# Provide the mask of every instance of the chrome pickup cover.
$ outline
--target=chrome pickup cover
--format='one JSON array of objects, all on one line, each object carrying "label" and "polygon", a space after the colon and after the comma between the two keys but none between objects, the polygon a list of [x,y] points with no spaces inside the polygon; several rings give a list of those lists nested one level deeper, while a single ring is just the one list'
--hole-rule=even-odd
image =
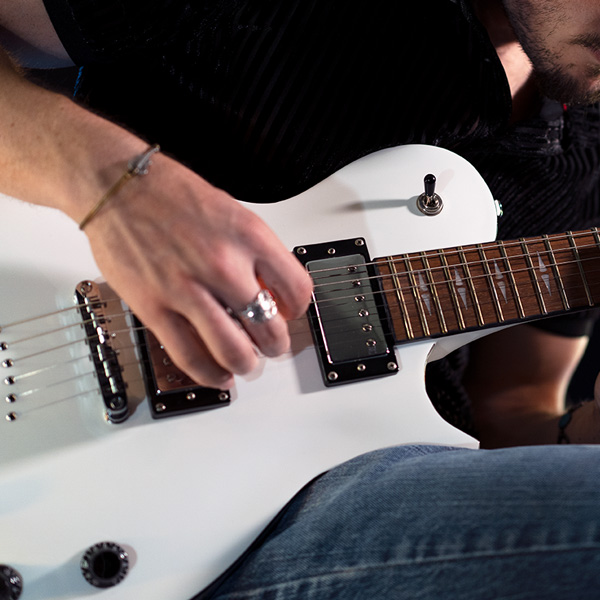
[{"label": "chrome pickup cover", "polygon": [[298,247],[293,251],[312,276],[314,284],[313,299],[309,311],[310,326],[318,352],[325,385],[329,386],[396,373],[398,369],[384,301],[379,284],[376,267],[371,263],[364,239],[359,238]]}]

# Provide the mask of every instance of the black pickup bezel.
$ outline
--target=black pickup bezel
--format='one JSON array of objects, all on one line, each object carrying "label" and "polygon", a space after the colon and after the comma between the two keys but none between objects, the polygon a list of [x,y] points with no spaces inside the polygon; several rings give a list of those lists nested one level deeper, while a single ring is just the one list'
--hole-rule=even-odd
[{"label": "black pickup bezel", "polygon": [[293,248],[293,253],[304,266],[313,261],[335,257],[355,255],[359,255],[364,258],[371,290],[375,299],[379,318],[384,332],[386,347],[381,353],[375,356],[353,360],[333,362],[329,360],[321,331],[317,324],[319,319],[313,302],[309,307],[308,314],[310,328],[317,351],[319,362],[324,384],[328,387],[385,376],[392,375],[398,372],[398,363],[394,349],[394,340],[388,311],[380,281],[379,272],[375,264],[371,262],[370,255],[364,238],[351,238],[343,240],[299,246]]}]

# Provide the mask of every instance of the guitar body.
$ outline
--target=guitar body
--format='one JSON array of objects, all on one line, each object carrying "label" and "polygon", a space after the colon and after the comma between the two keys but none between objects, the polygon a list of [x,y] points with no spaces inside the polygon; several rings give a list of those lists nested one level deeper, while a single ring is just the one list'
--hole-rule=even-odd
[{"label": "guitar body", "polygon": [[[323,384],[306,319],[291,324],[293,352],[274,360],[263,360],[255,373],[237,380],[229,407],[158,420],[151,419],[134,349],[124,370],[133,414],[119,425],[104,422],[101,400],[77,313],[68,309],[38,320],[33,317],[73,306],[73,291],[80,280],[101,278],[83,234],[63,214],[1,196],[0,315],[0,340],[9,346],[0,353],[0,360],[12,359],[12,366],[0,368],[3,378],[14,377],[14,384],[1,383],[4,413],[13,413],[14,420],[0,420],[0,563],[15,568],[23,578],[22,600],[89,598],[100,592],[85,581],[78,565],[85,550],[98,542],[113,541],[129,552],[130,571],[122,582],[101,592],[104,599],[186,599],[200,590],[229,566],[293,494],[316,475],[359,454],[395,444],[422,443],[476,446],[475,441],[445,423],[433,409],[424,391],[424,367],[435,344],[430,340],[397,347],[398,374],[327,389]],[[250,207],[267,221],[288,247],[364,236],[372,257],[493,240],[496,229],[496,208],[488,188],[469,164],[445,150],[420,146],[408,146],[380,152],[357,161],[310,190],[281,204]],[[435,173],[445,209],[437,216],[425,216],[415,207],[426,173]],[[444,339],[448,350],[468,340]],[[15,402],[3,402],[12,393]],[[126,333],[123,347],[131,345]]]}]

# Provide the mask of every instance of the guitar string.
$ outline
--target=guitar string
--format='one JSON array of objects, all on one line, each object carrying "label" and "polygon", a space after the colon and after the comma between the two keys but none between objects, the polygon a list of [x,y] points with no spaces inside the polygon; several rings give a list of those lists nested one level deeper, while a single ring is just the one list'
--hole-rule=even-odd
[{"label": "guitar string", "polygon": [[[432,280],[427,279],[413,285],[409,281],[401,286],[402,291],[410,291],[420,290],[424,285],[428,288],[443,286],[456,286],[456,279],[440,278],[434,279],[435,275],[441,272],[451,271],[462,268],[465,264],[458,264],[426,269],[403,270],[395,273],[364,276],[357,276],[343,280],[331,273],[331,280],[324,283],[315,284],[314,291],[318,292],[325,288],[336,286],[341,286],[327,291],[333,292],[348,290],[341,285],[350,285],[356,281],[363,283],[371,281],[384,281],[388,279],[398,279],[402,277],[408,279],[412,276],[417,276],[425,274],[432,274]],[[491,271],[487,273],[480,273],[475,275],[463,273],[459,278],[466,283],[473,282],[474,286],[483,281],[487,285],[491,280],[498,281],[508,275],[520,275],[526,273],[530,276],[529,283],[534,279],[539,283],[543,283],[535,274],[540,268],[535,266],[516,269]],[[553,273],[548,275],[555,283],[558,290],[559,286],[558,281],[566,282],[570,277],[582,282],[581,274],[577,272],[562,274],[558,278],[553,271],[553,265],[546,270]],[[557,263],[557,267],[569,266],[575,264],[581,264],[594,261],[600,261],[600,257],[596,257]],[[588,269],[584,275],[594,275],[600,269]],[[358,286],[355,292],[349,296],[338,298],[343,300],[360,293]],[[468,263],[467,267],[472,268],[475,263]]]},{"label": "guitar string", "polygon": [[[49,384],[45,383],[43,388],[34,388],[27,390],[18,392],[18,399],[21,400],[25,397],[31,396],[39,392],[42,392],[50,387],[61,385],[87,377],[96,375],[95,369],[93,370]],[[75,362],[82,359],[91,359],[90,354],[74,358],[67,362],[48,366],[25,373],[21,373],[13,378],[14,384],[19,383],[23,380],[33,376],[39,375],[52,369],[61,367],[70,362]],[[44,408],[70,398],[74,399],[93,392],[98,393],[100,389],[96,389],[78,393],[68,398],[62,398],[48,404],[44,404]],[[42,352],[49,352],[74,343],[85,343],[87,337]],[[114,339],[112,334],[125,333],[129,333],[133,327],[130,328],[117,330],[111,333],[111,338]],[[137,348],[139,344],[135,343],[128,346],[117,348],[117,351],[126,349]],[[139,360],[134,362],[130,362],[126,364],[120,363],[121,367],[125,368],[132,365],[139,366]],[[20,365],[24,359],[30,358],[35,355],[29,355],[26,357],[22,357],[18,361]],[[7,402],[12,394],[8,388]],[[132,382],[135,378],[128,377],[128,382]],[[129,310],[122,314],[131,314]],[[32,407],[28,407],[26,412],[30,411]],[[143,327],[136,329],[147,329]]]},{"label": "guitar string", "polygon": [[[527,272],[535,276],[535,266],[532,267],[528,266],[521,269],[513,269],[509,271],[504,271],[500,270],[493,273],[485,273],[474,276],[462,276],[463,281],[477,283],[477,279],[486,280],[486,285],[493,285],[491,279],[497,279],[498,275],[503,276],[509,273],[516,275],[520,273]],[[403,272],[395,274],[371,276],[367,278],[363,277],[359,278],[361,282],[367,281],[370,279],[377,279],[392,278],[396,279],[400,276],[418,275],[424,273],[434,273],[441,270],[445,272],[450,269],[462,267],[464,263],[437,267],[432,267],[428,269],[416,269],[410,272]],[[94,303],[100,303],[105,305],[109,302],[120,302],[120,299],[108,299],[103,301],[98,300],[50,312],[46,314],[12,323],[11,326],[60,314],[69,311],[91,306],[93,308]],[[61,328],[50,330],[31,336],[12,341],[11,345],[45,335],[54,333],[83,324],[93,322],[93,318],[88,320],[66,325]],[[415,285],[410,284],[402,287],[403,291],[411,292],[424,287],[430,288],[431,286],[456,284],[453,280],[443,279],[432,282],[428,281],[421,284]],[[320,283],[315,285],[315,291],[326,286],[335,285],[339,285],[356,281],[356,277],[351,278],[346,281],[341,281],[332,274],[335,279],[335,282]],[[555,262],[557,266],[562,266],[595,260],[595,258],[585,258],[578,261],[574,259],[569,261]],[[345,298],[343,297],[327,300],[314,300],[317,302],[339,302],[352,297],[356,294],[353,294]],[[554,251],[555,257],[559,252],[573,253],[571,248],[561,248]],[[471,261],[467,264],[474,269],[477,263],[482,264],[490,260],[482,260],[478,261]],[[313,273],[339,270],[343,267],[338,267],[334,269],[329,268],[319,271],[313,271]],[[509,256],[508,259],[513,260],[531,255],[523,254],[519,256]],[[102,316],[107,319],[118,317],[118,314]],[[504,257],[499,257],[498,260],[504,263],[505,261]],[[6,349],[7,344],[3,342],[2,349]],[[553,269],[555,264],[551,264],[549,269]],[[419,255],[413,255],[414,258],[419,259]],[[397,260],[404,262],[404,257]],[[578,249],[586,249],[583,246]],[[579,277],[576,273],[573,277]],[[494,304],[492,301],[486,304]],[[549,255],[549,250],[545,252]],[[528,298],[523,295],[522,298]],[[483,303],[479,306],[485,306]]]},{"label": "guitar string", "polygon": [[[521,240],[506,242],[487,242],[483,244],[424,251],[423,253],[407,253],[378,259],[380,260],[393,259],[392,264],[398,263],[413,259],[419,260],[423,256],[427,259],[434,259],[443,256],[447,258],[460,257],[459,263],[449,265],[450,267],[461,266],[465,264],[461,256],[468,252],[476,252],[503,248],[508,249],[534,243],[544,244],[544,238],[525,238]],[[575,250],[579,251],[591,248],[599,248],[598,242],[581,246],[551,249],[545,248],[537,251],[533,254],[527,253],[468,261],[466,265],[471,266],[479,265],[493,261],[517,260],[527,258],[533,258],[540,254],[549,255],[564,252],[572,254]],[[90,306],[91,302],[63,308],[45,314],[16,321],[0,326],[0,333],[5,329],[36,320],[60,314],[71,310]],[[549,242],[581,239],[594,234],[595,229],[570,234],[558,235],[547,238]],[[427,268],[411,271],[415,274],[429,273],[439,270],[445,270],[446,266]],[[328,268],[310,271],[315,274],[338,270],[343,267],[328,267]],[[378,265],[376,261],[344,266],[344,268]],[[121,301],[118,299],[110,299],[102,301]],[[572,263],[579,262],[573,258]],[[500,272],[503,274],[515,271]],[[531,266],[526,268],[531,271]],[[555,265],[551,264],[550,269]],[[568,264],[564,262],[560,265]]]},{"label": "guitar string", "polygon": [[[77,340],[73,340],[68,343],[41,350],[35,353],[21,357],[15,361],[11,361],[11,367],[15,367],[15,362],[18,362],[17,366],[21,365],[25,361],[42,354],[46,354],[75,344],[80,344],[89,341],[90,337],[86,337]],[[56,365],[46,367],[26,373],[22,373],[12,377],[14,383],[30,376],[44,372],[53,368],[57,368],[66,363],[61,363]],[[133,330],[145,330],[145,327],[139,327],[129,326],[123,329],[118,329],[110,332],[110,338],[114,340],[118,334],[125,334],[130,335]],[[343,317],[338,319],[332,319],[328,320],[328,324],[334,324],[339,323],[348,317]],[[76,361],[85,358],[90,359],[92,355],[88,354],[81,357],[77,357],[71,360]],[[137,342],[127,347],[129,348],[138,347]],[[125,311],[122,316],[130,315],[131,311]],[[532,294],[528,297],[533,297],[536,295]],[[492,301],[486,304],[494,304]],[[125,346],[120,348],[123,349],[128,348]],[[430,317],[434,313],[430,313]],[[67,361],[67,364],[72,361]]]},{"label": "guitar string", "polygon": [[[2,363],[0,363],[4,367],[4,362],[10,361],[11,365],[7,368],[14,366],[17,361],[21,363],[25,360],[33,358],[66,348],[84,343],[88,343],[96,338],[96,336],[86,336],[84,337],[68,341],[63,344],[53,346],[49,348],[45,348],[39,351],[20,357],[17,359],[8,359]],[[119,329],[110,331],[108,337],[112,339],[116,338],[118,334],[129,333],[141,330],[145,330],[148,328],[135,326],[130,326],[124,329]],[[122,314],[125,316],[132,313],[127,311]],[[13,345],[11,344],[11,349]]]},{"label": "guitar string", "polygon": [[[65,325],[54,329],[50,329],[15,340],[11,341],[11,347],[15,344],[34,340],[44,336],[62,332],[68,329],[74,328],[83,325],[93,324],[98,318],[90,318]],[[108,320],[122,316],[123,313],[113,313],[115,314],[102,315],[102,319]],[[73,309],[78,310],[87,305],[78,305],[70,308]],[[50,315],[45,315],[40,317],[36,317],[30,320],[32,321],[48,317]]]},{"label": "guitar string", "polygon": [[[527,248],[535,243],[543,245],[541,252],[548,254],[561,251],[573,253],[574,250],[583,250],[591,248],[600,249],[600,230],[598,231],[599,237],[595,242],[573,248],[569,246],[556,248],[552,248],[552,242],[561,242],[586,238],[592,236],[596,238],[595,234],[596,230],[592,229],[570,235],[566,234],[549,237],[547,239],[550,244],[551,250],[545,246],[546,238],[543,237],[535,238],[523,238],[519,240],[501,241],[492,241],[479,244],[473,244],[437,249],[431,249],[421,252],[413,252],[394,254],[390,258],[396,258],[400,261],[406,257],[419,258],[422,254],[429,258],[436,258],[442,255],[448,258],[460,257],[461,253],[485,251],[503,248],[510,250],[516,248],[521,249],[524,244]],[[518,259],[536,255],[526,252],[508,257]],[[327,267],[314,272],[323,272],[338,269],[341,267]],[[375,261],[348,266],[369,266],[376,265]],[[504,258],[499,255],[498,259]]]},{"label": "guitar string", "polygon": [[[438,258],[443,255],[447,258],[452,258],[468,252],[479,252],[480,247],[483,251],[502,248],[509,249],[533,243],[543,244],[546,238],[523,238],[525,239],[506,242],[488,242],[477,245],[467,245],[463,247],[454,247],[436,250],[428,250],[421,253],[405,253],[389,257],[395,259],[392,264],[402,262],[408,259],[420,259],[422,253],[426,259]],[[598,241],[587,245],[572,247],[544,249],[537,251],[533,254],[528,253],[516,254],[512,256],[481,259],[467,262],[468,266],[487,263],[491,260],[503,261],[507,260],[517,260],[525,258],[533,258],[539,254],[549,255],[564,252],[570,253],[591,248],[600,249]],[[74,305],[36,316],[19,320],[0,326],[0,333],[8,328],[60,314],[69,311],[88,306],[92,303],[83,303],[78,305]],[[594,236],[596,229],[568,234],[555,235],[547,238],[550,243],[558,241],[568,241]],[[422,269],[412,271],[416,274],[438,270],[445,270],[444,266]],[[342,267],[329,267],[322,269],[311,271],[311,273],[322,273],[338,270]],[[371,266],[377,265],[376,261],[344,266],[344,268],[352,267]],[[101,302],[115,301],[120,303],[120,299],[108,299]],[[462,257],[458,264],[448,266],[463,266]],[[572,263],[579,262],[573,258]],[[378,260],[384,260],[388,257],[383,257]],[[515,271],[507,271],[502,274]],[[550,269],[555,265],[551,264]]]},{"label": "guitar string", "polygon": [[11,322],[0,326],[0,333],[1,333],[10,328],[24,325],[35,321],[53,317],[69,312],[80,310],[87,307],[94,308],[93,304],[97,305],[100,304],[105,304],[115,302],[121,303],[123,301],[119,298],[107,298],[109,299],[96,300],[70,305],[66,307],[49,312]]},{"label": "guitar string", "polygon": [[[485,257],[486,251],[500,249],[501,245],[492,242],[487,245],[483,244],[445,251],[429,251],[421,253],[413,253],[393,256],[394,262],[400,262],[404,263],[407,260],[422,260],[422,258],[431,259],[438,258],[442,255],[446,257],[460,256],[460,264],[451,264],[438,267],[419,269],[412,271],[413,276],[422,273],[432,273],[432,271],[442,270],[446,273],[449,268],[464,267],[463,257],[468,252],[478,252],[483,251],[484,257],[478,261],[467,261],[468,267],[474,267],[477,263],[482,264],[497,260],[503,263],[507,261],[525,258],[532,259],[543,254],[549,256],[567,252],[566,253],[572,254],[576,251],[580,251],[592,247],[597,249],[598,245],[597,243],[581,246],[576,246],[576,248],[547,248],[529,253],[524,253],[520,255],[506,256],[500,256],[492,258]],[[94,300],[90,303],[84,303],[78,306],[65,307],[37,317],[16,321],[10,324],[11,327],[29,322],[34,320],[58,315],[74,309],[79,309],[83,307],[89,307],[94,308],[94,304],[99,304],[106,306],[106,302],[120,302],[120,299],[110,299],[106,300]],[[61,385],[73,380],[94,375],[96,371],[92,371],[82,374],[78,374],[73,377],[38,388],[19,392],[19,397],[29,396],[43,389],[56,385]],[[92,318],[86,321],[82,319],[81,323],[73,323],[32,336],[13,341],[12,344],[26,341],[30,341],[42,335],[50,335],[83,324],[92,322],[96,319]],[[51,365],[25,373],[21,373],[17,376],[13,378],[15,382],[34,376],[39,375],[59,366],[60,365]],[[30,359],[39,354],[53,351],[73,344],[82,343],[92,338],[88,337],[61,345],[19,358],[19,362]],[[497,271],[494,273],[486,273],[475,276],[467,276],[463,277],[464,281],[479,279],[486,279],[492,285],[490,279],[499,273]],[[568,264],[573,264],[596,259],[592,258],[582,259],[578,261],[574,259],[566,262],[551,261],[550,269]],[[500,275],[505,275],[510,272],[514,275],[519,272],[532,272],[535,278],[535,266],[528,266],[522,269],[507,271],[500,271]],[[503,244],[505,249],[518,246],[527,242],[522,240],[517,242]],[[338,271],[343,267],[336,267],[313,271],[312,274],[330,271]],[[331,283],[320,283],[315,285],[315,288],[331,285],[340,285],[339,276],[335,282]],[[101,315],[100,320],[108,320],[119,317],[121,314],[113,314],[109,315]],[[66,364],[78,361],[84,358],[90,359],[88,355],[75,358],[67,362]],[[135,328],[131,327],[126,330],[118,330],[111,333],[111,337],[124,331],[128,332]],[[433,281],[434,285],[441,284],[450,284],[448,280],[442,281]],[[571,238],[587,236],[590,233],[584,233],[577,236],[571,236]],[[74,398],[90,392],[82,392],[72,396]],[[430,287],[433,283],[428,280],[424,287]],[[422,287],[410,285],[407,290],[410,292],[412,288]],[[400,273],[400,275],[408,276],[408,272]],[[349,282],[355,281],[356,277],[347,280]],[[130,311],[124,311],[123,315],[130,314]],[[563,236],[562,239],[569,239],[569,236]],[[340,301],[340,298],[335,298],[336,302]],[[492,301],[486,303],[496,305]],[[364,282],[364,276],[359,279]],[[572,277],[577,277],[577,274],[573,274]],[[530,298],[536,295],[531,293]],[[377,276],[377,278],[382,278],[385,276]],[[364,264],[356,266],[367,266]],[[391,276],[397,278],[396,274]],[[559,238],[553,238],[553,241]],[[64,401],[64,398],[59,401]]]},{"label": "guitar string", "polygon": [[[15,399],[9,399],[12,394],[7,395],[5,399],[11,406],[16,405],[19,407],[19,412],[21,415],[48,408],[55,405],[66,401],[73,400],[92,394],[98,394],[102,392],[98,386],[85,390],[80,391],[70,396],[65,396],[48,402],[44,401],[42,405],[36,404],[23,407],[22,400],[32,396],[34,401],[37,394],[43,394],[45,399],[49,388],[63,385],[72,381],[80,380],[91,377],[97,382],[96,377],[97,375],[95,371],[90,371],[85,373],[77,374],[73,377],[54,382],[49,384],[45,383],[43,387],[34,388],[24,391],[20,391]],[[143,380],[141,374],[135,377],[128,376],[128,384]],[[123,363],[122,367],[126,368],[133,365],[138,366],[140,363],[136,362]]]},{"label": "guitar string", "polygon": [[[390,292],[382,291],[371,292],[363,290],[355,291],[352,294],[325,300],[321,299],[316,299],[312,301],[321,305],[329,304],[331,306],[337,304],[342,305],[345,301],[358,295],[369,296],[383,295]],[[65,325],[62,327],[49,330],[10,342],[10,348],[19,343],[32,340],[40,337],[85,324],[93,322],[93,318]],[[432,287],[432,283],[428,281],[415,285],[410,284],[401,286],[403,292],[421,294],[423,286],[428,289]],[[485,280],[485,287],[494,284],[489,280],[495,278],[495,274],[489,274],[485,274],[461,278],[465,281],[471,281],[477,284],[477,280]],[[30,319],[34,320],[58,314],[67,310],[76,310],[87,304],[71,307]],[[504,275],[508,273],[516,274],[535,271],[535,267],[526,267],[524,268],[500,272]],[[103,315],[99,318],[109,320],[133,313],[129,309],[121,313],[113,313],[105,316]],[[360,278],[361,281],[367,281],[371,279],[397,279],[397,275],[380,275]],[[454,280],[442,280],[434,281],[433,286],[455,285]],[[579,282],[581,276],[577,273],[562,276],[563,282],[568,283],[568,278],[573,278]],[[78,339],[57,347],[63,347],[92,339],[88,337]],[[489,300],[478,303],[480,307],[496,306],[495,302]],[[536,294],[529,294],[521,293],[519,297],[523,299],[537,298]],[[105,305],[109,302],[120,302],[120,299],[107,299],[96,303]],[[332,283],[321,284],[317,287],[331,285],[340,285],[344,283],[338,280]],[[20,358],[29,358],[53,349],[48,349]],[[586,296],[575,297],[571,294],[571,301],[585,300]],[[3,343],[2,349],[9,349],[8,343]],[[560,263],[561,265],[578,263],[574,260],[567,263]],[[591,258],[578,261],[583,262],[596,259]],[[408,272],[398,274],[408,277]],[[345,281],[350,284],[356,278]],[[343,287],[336,291],[346,291]],[[413,274],[419,272],[415,270]],[[131,330],[135,329],[132,325]]]},{"label": "guitar string", "polygon": [[[479,257],[479,249],[475,247],[466,247],[462,250],[457,250],[454,254],[438,251],[429,251],[422,253],[411,253],[378,258],[370,262],[353,265],[346,265],[311,271],[310,273],[319,274],[329,272],[333,274],[343,269],[373,266],[378,266],[382,263],[395,265],[404,264],[406,260],[413,261],[419,261],[424,258],[428,260],[441,260],[441,256],[447,258],[460,257],[460,262],[426,268],[414,269],[410,272],[416,275],[434,273],[456,267],[465,267],[474,268],[496,262],[504,263],[519,260],[534,259],[541,255],[557,257],[562,254],[573,255],[573,248],[552,249],[552,251],[545,248],[534,253],[525,253],[503,256],[487,257],[464,261],[461,255],[477,252]],[[543,265],[549,270],[558,267],[595,260],[600,260],[600,254],[596,257],[590,257],[578,259],[572,258],[566,261],[552,261],[547,265]],[[503,275],[534,270],[536,269],[535,264],[532,268],[528,266],[523,269],[498,270]],[[584,246],[578,246],[578,251],[594,248],[600,251],[600,247],[597,243]],[[347,282],[351,282],[354,278],[350,276]],[[486,273],[479,277],[488,277]],[[496,274],[495,270],[492,275]]]},{"label": "guitar string", "polygon": [[[19,390],[18,393],[13,393],[11,388],[7,389],[7,394],[5,397],[5,401],[10,404],[20,403],[21,399],[41,393],[46,394],[49,388],[64,385],[70,382],[92,377],[96,380],[97,374],[96,369],[82,373],[76,373],[73,377],[65,378],[49,383],[45,382],[43,387],[32,388],[27,390]],[[22,373],[14,377],[14,383],[15,385],[26,379],[40,375],[51,370],[61,368],[68,364],[84,359],[90,360],[92,356],[88,354],[57,364],[51,365],[26,373]],[[80,392],[69,397],[56,400],[50,403],[44,403],[44,407],[69,399],[74,399],[92,393],[99,393],[100,389],[98,387]],[[137,359],[126,362],[119,361],[119,366],[124,370],[132,366],[139,367],[139,362]],[[129,385],[134,382],[144,380],[138,368],[138,376],[132,376],[129,372],[127,381]],[[121,346],[115,350],[119,352],[136,348],[138,344],[131,344],[129,345]],[[28,412],[31,408],[32,407],[28,407]]]},{"label": "guitar string", "polygon": [[[41,355],[47,355],[70,346],[82,344],[86,344],[93,338],[87,337],[71,341],[65,344],[56,346],[12,360],[9,368],[16,366],[20,366],[24,362]],[[15,377],[15,381],[28,377],[37,375],[44,372],[83,360],[92,360],[93,356],[89,353],[80,356],[74,357],[59,363],[42,367],[30,372],[22,373]],[[118,334],[128,334],[133,331],[146,328],[132,327],[129,328],[112,331],[110,336],[113,341],[117,338]],[[140,347],[136,342],[130,344],[111,348],[116,352]],[[121,364],[121,366],[126,366],[126,364]]]}]

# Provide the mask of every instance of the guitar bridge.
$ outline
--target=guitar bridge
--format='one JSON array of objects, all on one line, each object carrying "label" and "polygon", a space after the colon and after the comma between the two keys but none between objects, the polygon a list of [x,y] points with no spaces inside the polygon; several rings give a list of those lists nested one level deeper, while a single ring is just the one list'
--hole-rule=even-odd
[{"label": "guitar bridge", "polygon": [[129,417],[129,408],[125,383],[123,379],[121,366],[118,359],[118,355],[112,345],[110,335],[107,328],[111,320],[107,313],[106,304],[102,299],[98,285],[89,281],[83,281],[76,286],[75,299],[83,321],[82,325],[86,333],[86,337],[105,407],[105,418],[112,423],[121,423]]},{"label": "guitar bridge", "polygon": [[314,283],[313,300],[308,312],[311,331],[317,350],[324,383],[327,387],[397,373],[398,365],[394,351],[394,344],[376,267],[371,261],[364,239],[358,238],[333,242],[296,247],[293,252],[310,273]]}]

